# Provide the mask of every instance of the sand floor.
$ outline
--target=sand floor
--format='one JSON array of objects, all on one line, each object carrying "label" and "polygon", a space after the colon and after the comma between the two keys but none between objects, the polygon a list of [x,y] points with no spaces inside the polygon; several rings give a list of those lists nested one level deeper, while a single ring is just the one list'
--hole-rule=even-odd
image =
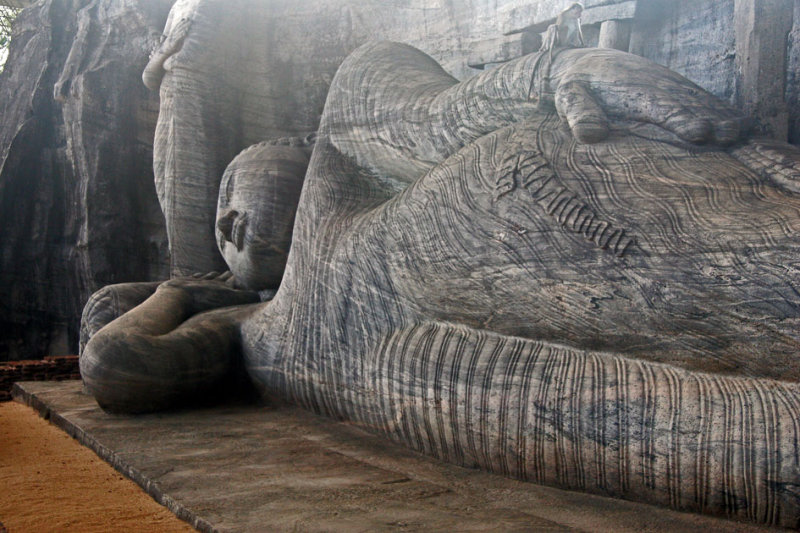
[{"label": "sand floor", "polygon": [[157,503],[137,486],[59,429],[51,425],[30,408],[15,402],[1,402],[0,407],[0,524],[0,533],[4,527],[11,533],[80,531],[91,532],[125,531],[130,532],[186,532],[195,530]]}]

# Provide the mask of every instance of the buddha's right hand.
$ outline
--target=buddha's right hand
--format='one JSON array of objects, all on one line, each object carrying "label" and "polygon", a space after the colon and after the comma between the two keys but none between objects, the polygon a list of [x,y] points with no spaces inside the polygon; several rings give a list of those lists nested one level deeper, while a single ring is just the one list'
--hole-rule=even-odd
[{"label": "buddha's right hand", "polygon": [[169,292],[182,299],[190,315],[217,308],[254,303],[260,302],[258,292],[233,288],[233,275],[229,272],[222,273],[212,272],[207,274],[196,274],[192,276],[171,279],[161,284],[157,292]]}]

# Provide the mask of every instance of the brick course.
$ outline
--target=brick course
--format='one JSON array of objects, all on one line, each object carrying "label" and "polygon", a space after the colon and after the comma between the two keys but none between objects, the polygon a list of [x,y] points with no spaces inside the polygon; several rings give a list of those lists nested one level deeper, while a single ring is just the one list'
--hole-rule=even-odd
[{"label": "brick course", "polygon": [[11,391],[14,382],[23,381],[58,381],[70,379],[80,379],[78,364],[78,356],[74,355],[66,356],[52,356],[46,357],[42,360],[32,360],[12,361],[0,363],[0,402],[12,400]]}]

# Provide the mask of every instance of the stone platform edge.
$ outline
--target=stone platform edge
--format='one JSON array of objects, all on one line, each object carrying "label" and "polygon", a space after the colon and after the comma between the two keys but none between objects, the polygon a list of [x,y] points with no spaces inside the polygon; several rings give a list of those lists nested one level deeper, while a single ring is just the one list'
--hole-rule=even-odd
[{"label": "stone platform edge", "polygon": [[140,471],[125,461],[111,450],[101,444],[89,434],[63,416],[54,411],[49,404],[34,393],[30,392],[25,389],[26,382],[18,382],[13,384],[12,395],[14,400],[35,410],[41,417],[62,430],[81,444],[91,450],[100,458],[106,462],[118,472],[135,483],[158,503],[202,533],[221,533],[211,523],[198,515],[162,491],[157,483],[152,482]]}]

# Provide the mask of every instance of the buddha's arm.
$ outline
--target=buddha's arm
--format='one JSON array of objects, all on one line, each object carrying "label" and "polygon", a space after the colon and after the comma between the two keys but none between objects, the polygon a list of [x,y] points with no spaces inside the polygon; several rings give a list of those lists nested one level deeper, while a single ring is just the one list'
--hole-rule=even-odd
[{"label": "buddha's arm", "polygon": [[[563,50],[554,55],[551,65],[548,54],[536,53],[511,61],[456,85],[440,94],[433,109],[440,117],[459,116],[464,124],[487,133],[510,123],[524,120],[540,109],[554,108],[568,124],[578,141],[588,143],[597,142],[607,138],[608,130],[604,125],[608,118],[654,123],[690,142],[697,143],[711,142],[730,143],[739,137],[739,124],[737,112],[725,103],[677,73],[642,57],[612,49],[579,48]],[[460,142],[475,140],[467,133]]]},{"label": "buddha's arm", "polygon": [[599,142],[608,136],[608,118],[654,123],[692,143],[714,142],[727,144],[738,140],[740,116],[733,108],[677,73],[642,57],[612,49],[582,48],[561,51],[554,60],[550,74],[550,88],[554,92],[556,109],[561,117],[568,123],[577,140],[586,143]]},{"label": "buddha's arm", "polygon": [[412,181],[465,145],[490,132],[539,113],[541,78],[547,72],[548,54],[533,54],[502,65],[460,83],[424,53],[407,45],[389,42],[380,42],[363,46],[346,59],[338,71],[329,92],[326,114],[320,127],[320,134],[329,136],[335,147],[364,166],[404,181]]},{"label": "buddha's arm", "polygon": [[101,406],[108,410],[122,412],[141,412],[165,408],[207,391],[217,385],[228,375],[238,353],[238,322],[256,307],[241,305],[259,301],[256,293],[233,289],[221,281],[209,280],[182,279],[165,282],[152,296],[99,331],[87,344],[80,359],[81,373],[85,384]]},{"label": "buddha's arm", "polygon": [[419,50],[395,43],[375,43],[360,48],[342,64],[332,84],[320,133],[330,137],[335,147],[364,166],[407,182],[413,181],[465,145],[490,132],[510,124],[527,120],[543,111],[556,110],[580,142],[598,142],[608,137],[608,119],[630,120],[654,123],[691,142],[733,142],[739,135],[737,115],[732,108],[676,73],[641,57],[615,50],[597,49],[570,49],[554,54],[551,65],[549,53],[532,54],[506,63],[460,83]]}]

